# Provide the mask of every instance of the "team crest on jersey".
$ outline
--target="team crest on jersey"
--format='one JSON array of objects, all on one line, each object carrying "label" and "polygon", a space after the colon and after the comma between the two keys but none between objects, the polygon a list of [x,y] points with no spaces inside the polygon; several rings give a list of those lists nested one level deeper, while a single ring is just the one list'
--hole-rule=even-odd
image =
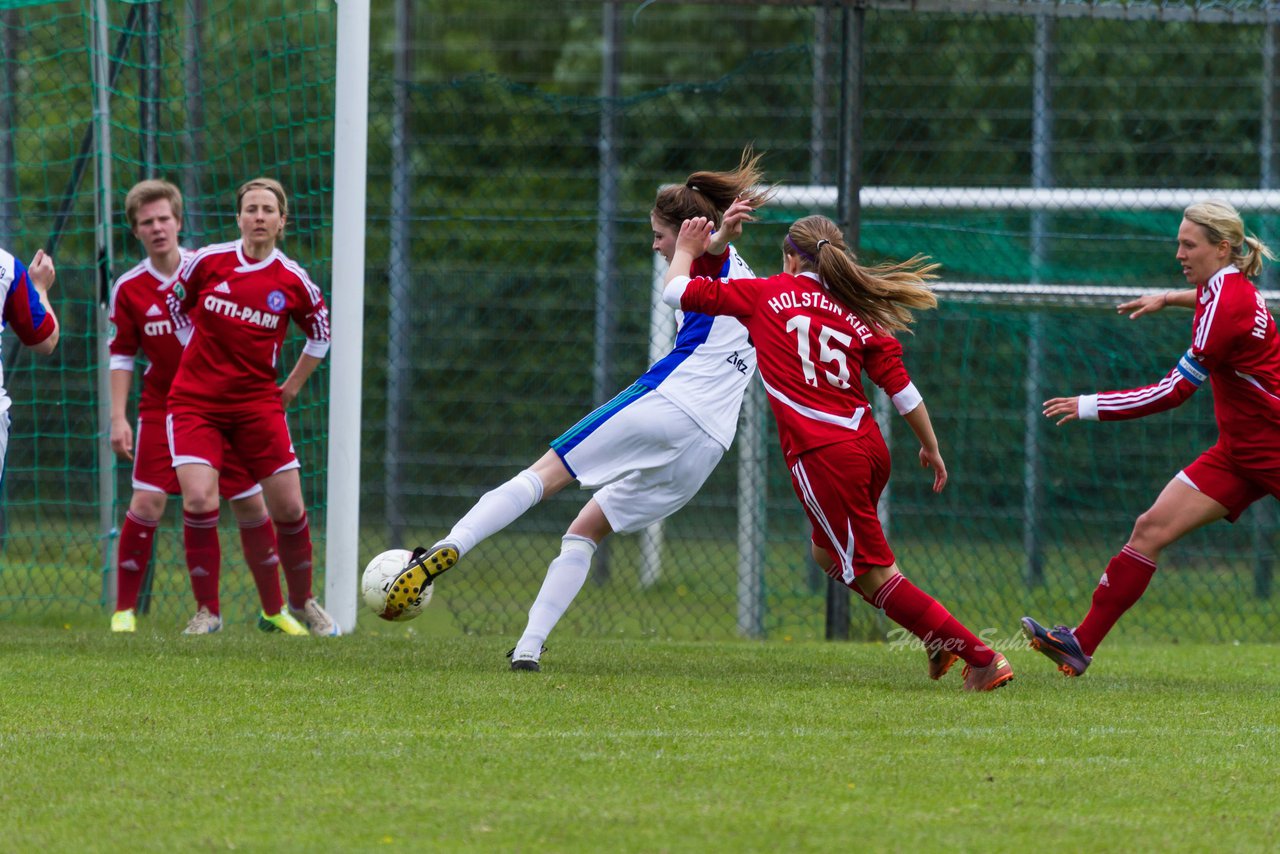
[{"label": "team crest on jersey", "polygon": [[109,340],[113,342],[117,335],[117,326],[113,323],[108,323],[108,332]]},{"label": "team crest on jersey", "polygon": [[186,294],[185,289],[181,282],[174,282],[173,289],[174,295],[180,300],[185,299]]},{"label": "team crest on jersey", "polygon": [[285,307],[286,299],[284,294],[278,290],[273,290],[268,294],[267,303],[269,309],[276,312],[280,311]]}]

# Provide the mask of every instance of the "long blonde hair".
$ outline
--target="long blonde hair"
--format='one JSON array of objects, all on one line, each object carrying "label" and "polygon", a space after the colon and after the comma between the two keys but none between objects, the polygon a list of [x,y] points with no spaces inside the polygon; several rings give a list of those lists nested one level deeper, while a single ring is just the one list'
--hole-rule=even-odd
[{"label": "long blonde hair", "polygon": [[1270,248],[1257,237],[1246,234],[1241,214],[1230,204],[1222,200],[1206,200],[1188,206],[1184,212],[1184,218],[1201,226],[1210,244],[1216,244],[1225,240],[1231,248],[1231,263],[1250,279],[1261,273],[1264,259],[1275,261],[1276,257]]},{"label": "long blonde hair", "polygon": [[825,216],[811,215],[793,223],[782,243],[785,254],[799,259],[803,269],[817,273],[828,293],[850,311],[887,331],[906,331],[914,320],[910,309],[930,309],[937,306],[937,298],[925,282],[936,278],[935,272],[940,265],[919,254],[906,261],[869,266],[859,265],[836,224]]},{"label": "long blonde hair", "polygon": [[652,213],[661,221],[677,231],[685,220],[704,216],[720,228],[723,214],[738,197],[750,202],[755,209],[766,203],[775,193],[775,188],[762,186],[763,174],[758,165],[763,156],[754,154],[750,145],[743,150],[737,169],[724,172],[698,171],[689,175],[683,184],[665,186],[658,191]]}]

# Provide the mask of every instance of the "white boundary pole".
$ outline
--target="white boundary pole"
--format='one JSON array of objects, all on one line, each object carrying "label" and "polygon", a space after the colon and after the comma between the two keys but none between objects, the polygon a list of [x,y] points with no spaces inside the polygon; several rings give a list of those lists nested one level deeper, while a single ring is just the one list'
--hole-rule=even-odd
[{"label": "white boundary pole", "polygon": [[327,488],[325,606],[345,632],[356,627],[359,531],[362,382],[370,12],[370,0],[338,0],[337,27],[332,264],[332,295],[328,473]]}]

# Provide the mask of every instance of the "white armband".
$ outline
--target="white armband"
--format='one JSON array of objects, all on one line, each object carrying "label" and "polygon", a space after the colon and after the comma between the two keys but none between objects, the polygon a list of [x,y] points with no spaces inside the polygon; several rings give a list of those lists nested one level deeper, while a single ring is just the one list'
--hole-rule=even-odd
[{"label": "white armband", "polygon": [[303,348],[304,353],[315,358],[322,359],[326,356],[330,346],[330,342],[312,339],[308,337]]},{"label": "white armband", "polygon": [[904,415],[908,414],[920,405],[923,401],[922,396],[913,383],[909,382],[907,386],[897,393],[893,395],[891,399],[897,410],[900,415]]},{"label": "white armband", "polygon": [[1098,405],[1098,394],[1079,395],[1077,417],[1081,420],[1090,420],[1095,421],[1099,420]]},{"label": "white armband", "polygon": [[691,279],[686,276],[681,276],[673,279],[667,283],[662,296],[664,303],[676,309],[680,309],[683,295]]},{"label": "white armband", "polygon": [[132,373],[135,366],[135,357],[124,355],[111,355],[109,363],[111,371],[123,371]]}]

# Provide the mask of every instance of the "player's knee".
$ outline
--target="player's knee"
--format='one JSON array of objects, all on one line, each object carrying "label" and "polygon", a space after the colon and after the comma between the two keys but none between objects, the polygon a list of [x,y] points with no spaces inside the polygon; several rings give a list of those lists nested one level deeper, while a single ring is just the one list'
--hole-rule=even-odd
[{"label": "player's knee", "polygon": [[1170,526],[1165,518],[1159,513],[1149,509],[1136,519],[1129,543],[1140,552],[1149,555],[1167,545],[1170,537]]},{"label": "player's knee", "polygon": [[163,493],[136,490],[130,500],[129,511],[139,518],[152,522],[160,520],[163,516],[166,506],[167,496]]},{"label": "player's knee", "polygon": [[236,519],[241,522],[258,522],[266,518],[268,514],[265,502],[260,493],[248,497],[235,499],[229,502]]}]

